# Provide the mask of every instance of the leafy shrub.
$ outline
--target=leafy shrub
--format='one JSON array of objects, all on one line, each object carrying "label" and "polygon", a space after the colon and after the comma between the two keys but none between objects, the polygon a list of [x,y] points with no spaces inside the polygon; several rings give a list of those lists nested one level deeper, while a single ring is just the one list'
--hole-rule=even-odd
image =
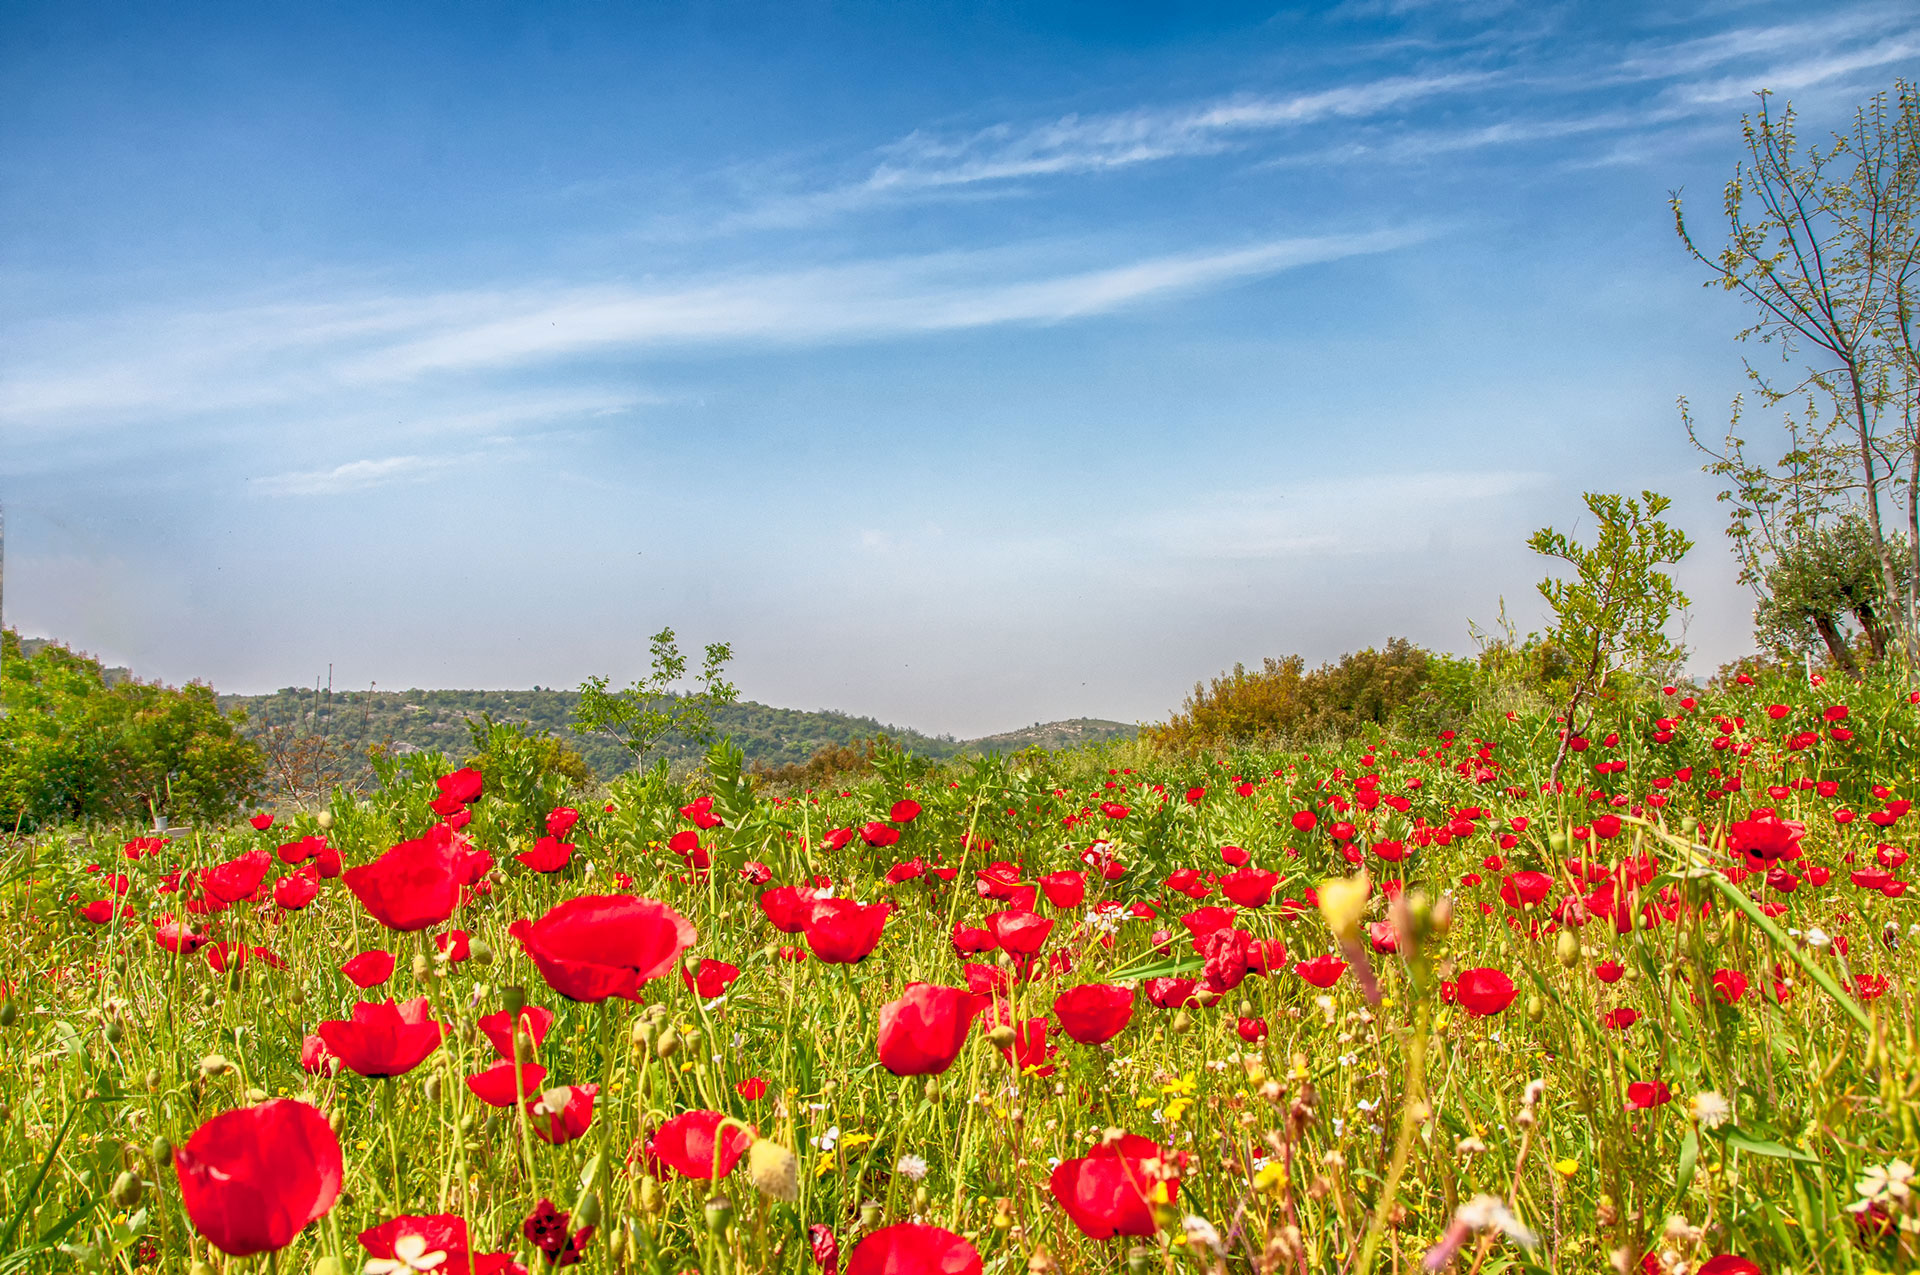
[{"label": "leafy shrub", "polygon": [[212,821],[223,820],[252,795],[264,771],[258,747],[238,734],[242,717],[220,713],[211,688],[198,682],[178,689],[129,679],[110,686],[100,662],[55,644],[44,645],[30,658],[23,657],[17,635],[6,631],[1,687],[7,714],[0,718],[0,821],[9,827],[36,827],[66,819],[146,820],[160,814]]}]

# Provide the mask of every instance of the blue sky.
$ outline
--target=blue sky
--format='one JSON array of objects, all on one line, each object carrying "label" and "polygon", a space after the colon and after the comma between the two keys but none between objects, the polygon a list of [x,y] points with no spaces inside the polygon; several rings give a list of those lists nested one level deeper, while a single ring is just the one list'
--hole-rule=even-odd
[{"label": "blue sky", "polygon": [[1920,18],[1908,4],[1343,2],[1293,7],[920,4],[7,5],[0,35],[0,481],[8,516],[7,620],[161,677],[259,691],[334,673],[336,685],[529,687],[643,672],[646,634],[671,623],[689,644],[731,640],[743,695],[969,735],[1065,716],[1161,718],[1199,677],[1294,650],[1318,660],[1398,634],[1460,652],[1505,603],[1523,629],[1542,622],[1527,534],[1577,522],[1581,490],[1660,489],[1699,546],[1681,574],[1695,601],[1686,636],[1704,670],[1747,650],[1748,599],[1733,583],[1711,485],[1683,439],[1674,399],[1688,394],[1711,424],[1741,386],[1738,306],[1701,282],[1672,237],[1666,192],[1683,187],[1708,239],[1755,88],[1790,97],[1813,133],[1920,65]]}]

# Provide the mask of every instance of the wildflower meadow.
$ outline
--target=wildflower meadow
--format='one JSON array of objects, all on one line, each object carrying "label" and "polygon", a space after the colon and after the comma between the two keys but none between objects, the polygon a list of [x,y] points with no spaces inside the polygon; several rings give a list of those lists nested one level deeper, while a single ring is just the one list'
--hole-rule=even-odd
[{"label": "wildflower meadow", "polygon": [[70,824],[12,838],[0,918],[7,973],[0,1025],[0,1271],[243,1272],[824,1272],[835,1275],[1050,1271],[1865,1272],[1911,1270],[1920,1241],[1913,906],[1906,878],[1920,698],[1889,678],[1845,683],[1778,671],[1619,697],[1570,738],[1548,710],[1489,714],[1471,730],[1376,735],[1310,751],[1169,752],[1144,743],[933,764],[889,751],[868,775],[812,790],[757,783],[724,743],[689,777],[642,770],[590,792],[510,758],[475,770],[425,752],[386,764],[377,790],[170,832]]}]

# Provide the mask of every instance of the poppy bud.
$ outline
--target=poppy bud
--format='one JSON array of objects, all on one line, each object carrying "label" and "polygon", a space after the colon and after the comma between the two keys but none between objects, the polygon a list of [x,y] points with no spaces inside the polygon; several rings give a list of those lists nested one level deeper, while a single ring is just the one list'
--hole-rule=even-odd
[{"label": "poppy bud", "polygon": [[110,1190],[110,1196],[114,1203],[122,1208],[132,1208],[138,1204],[143,1194],[143,1182],[133,1171],[123,1171],[116,1178]]},{"label": "poppy bud", "polygon": [[660,1212],[665,1206],[657,1178],[648,1176],[641,1179],[638,1196],[638,1205],[642,1212],[650,1215]]},{"label": "poppy bud", "polygon": [[1544,1019],[1546,1012],[1546,1006],[1542,997],[1534,995],[1527,1000],[1525,1012],[1529,1022],[1538,1023]]},{"label": "poppy bud", "polygon": [[625,1252],[627,1233],[624,1228],[615,1228],[607,1238],[607,1251],[610,1260],[616,1263],[620,1262]]},{"label": "poppy bud", "polygon": [[731,1201],[723,1195],[709,1198],[704,1207],[705,1223],[709,1231],[716,1234],[724,1232],[730,1225],[733,1217],[733,1206]]},{"label": "poppy bud", "polygon": [[151,1092],[158,1090],[161,1084],[161,1074],[157,1068],[149,1068],[143,1079],[145,1088]]},{"label": "poppy bud", "polygon": [[207,988],[203,993],[201,999],[204,1007],[211,1009],[218,1005],[218,1000],[217,993],[211,988]]},{"label": "poppy bud", "polygon": [[941,1094],[941,1088],[938,1078],[930,1076],[926,1080],[923,1090],[924,1098],[930,1103],[939,1101]]},{"label": "poppy bud", "polygon": [[661,1034],[656,1042],[655,1049],[656,1056],[663,1060],[670,1058],[679,1052],[681,1047],[681,1036],[670,1026],[666,1031]]},{"label": "poppy bud", "polygon": [[588,1227],[598,1225],[602,1211],[599,1194],[589,1191],[578,1200],[571,1216],[571,1222],[577,1227]]},{"label": "poppy bud", "polygon": [[1126,1264],[1129,1275],[1145,1275],[1153,1269],[1155,1264],[1153,1250],[1143,1247],[1137,1246],[1130,1249],[1127,1254]]},{"label": "poppy bud", "polygon": [[1556,937],[1555,948],[1555,957],[1559,964],[1570,969],[1578,963],[1580,954],[1578,940],[1571,931],[1564,930]]},{"label": "poppy bud", "polygon": [[431,1103],[437,1103],[440,1097],[441,1087],[440,1077],[436,1074],[431,1074],[423,1081],[423,1092],[427,1101]]},{"label": "poppy bud", "polygon": [[156,1166],[173,1164],[174,1146],[165,1136],[156,1136],[150,1145],[149,1152],[151,1159]]},{"label": "poppy bud", "polygon": [[1243,1018],[1249,1018],[1254,1016],[1254,1005],[1249,999],[1243,998],[1238,1003],[1237,1016]]},{"label": "poppy bud", "polygon": [[217,1077],[225,1074],[233,1068],[233,1064],[223,1056],[218,1054],[210,1054],[202,1059],[198,1069],[203,1076],[210,1077]]},{"label": "poppy bud", "polygon": [[297,1006],[304,1005],[307,999],[307,995],[303,987],[296,986],[288,992],[289,1002]]},{"label": "poppy bud", "polygon": [[867,1199],[860,1205],[860,1217],[863,1228],[870,1230],[878,1227],[884,1216],[884,1208],[880,1201],[872,1199]]},{"label": "poppy bud", "polygon": [[324,831],[329,830],[334,826],[334,817],[331,811],[321,811],[317,817],[316,822],[319,828]]},{"label": "poppy bud", "polygon": [[494,955],[490,945],[480,938],[471,938],[469,942],[469,958],[480,965],[487,965],[492,963]]},{"label": "poppy bud", "polygon": [[189,1275],[217,1275],[212,1266],[202,1260],[196,1260],[189,1266]]},{"label": "poppy bud", "polygon": [[330,1256],[324,1256],[317,1259],[309,1275],[344,1275],[337,1260]]},{"label": "poppy bud", "polygon": [[1557,855],[1565,854],[1569,843],[1565,831],[1555,831],[1549,835],[1548,841],[1550,849]]},{"label": "poppy bud", "polygon": [[1431,931],[1435,937],[1443,938],[1450,932],[1453,916],[1453,905],[1450,897],[1442,896],[1433,906],[1431,918]]},{"label": "poppy bud", "polygon": [[257,1087],[250,1087],[246,1092],[247,1102],[255,1104],[265,1102],[269,1096],[265,1090]]},{"label": "poppy bud", "polygon": [[104,1033],[105,1038],[109,1044],[117,1044],[122,1040],[124,1033],[122,1026],[117,1020],[107,1023]]},{"label": "poppy bud", "polygon": [[635,1049],[649,1048],[654,1044],[658,1033],[657,1025],[653,1020],[644,1018],[634,1023],[630,1031],[630,1043]]},{"label": "poppy bud", "polygon": [[999,1024],[989,1031],[988,1038],[995,1048],[1004,1049],[1012,1048],[1016,1040],[1016,1032],[1012,1027],[1005,1024]]},{"label": "poppy bud", "polygon": [[1184,1033],[1191,1030],[1193,1023],[1192,1016],[1184,1009],[1177,1011],[1172,1022],[1172,1029],[1178,1033]]},{"label": "poppy bud", "polygon": [[1690,838],[1698,832],[1699,822],[1695,816],[1686,816],[1681,822],[1680,826],[1682,834]]},{"label": "poppy bud", "polygon": [[10,1027],[16,1021],[18,1012],[15,1003],[10,999],[0,1004],[0,1027]]},{"label": "poppy bud", "polygon": [[424,984],[429,978],[431,974],[431,964],[428,958],[423,954],[416,954],[412,961],[412,975],[417,982]]},{"label": "poppy bud", "polygon": [[501,1003],[509,1022],[517,1022],[526,1004],[526,991],[524,986],[513,984],[501,988]]}]

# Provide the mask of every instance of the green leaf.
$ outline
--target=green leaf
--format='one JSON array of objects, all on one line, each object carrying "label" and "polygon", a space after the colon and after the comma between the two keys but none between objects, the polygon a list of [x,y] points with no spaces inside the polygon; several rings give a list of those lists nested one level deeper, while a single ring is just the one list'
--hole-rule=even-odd
[{"label": "green leaf", "polygon": [[1674,1206],[1676,1211],[1684,1200],[1695,1173],[1699,1150],[1699,1136],[1697,1127],[1690,1127],[1682,1143],[1678,1166],[1678,1179],[1674,1199]]},{"label": "green leaf", "polygon": [[1776,1141],[1757,1138],[1736,1127],[1729,1127],[1720,1136],[1729,1149],[1767,1157],[1807,1163],[1819,1163],[1818,1158],[1810,1153]]}]

